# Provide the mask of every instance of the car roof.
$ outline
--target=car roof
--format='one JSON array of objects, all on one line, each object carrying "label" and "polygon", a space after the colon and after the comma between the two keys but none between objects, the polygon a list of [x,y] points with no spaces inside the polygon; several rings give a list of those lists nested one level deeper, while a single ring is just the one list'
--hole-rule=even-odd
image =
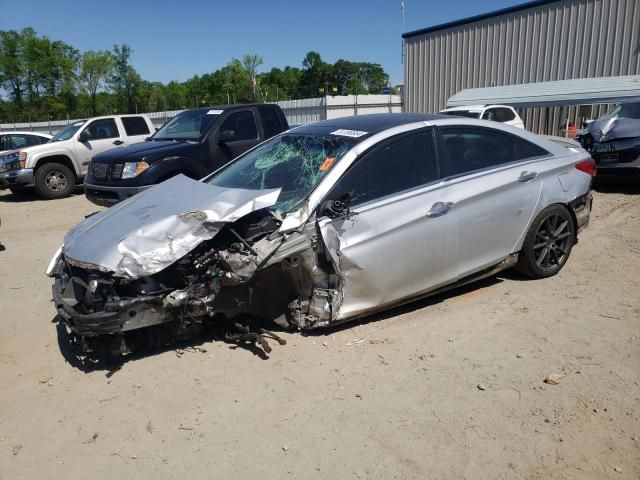
[{"label": "car roof", "polygon": [[53,135],[51,135],[47,133],[30,131],[0,131],[0,135],[9,134],[23,134],[36,135],[45,137],[49,138]]},{"label": "car roof", "polygon": [[441,110],[441,112],[469,111],[480,111],[487,108],[496,108],[494,107],[509,108],[511,109],[514,108],[507,105],[497,104],[485,104],[483,105],[468,105],[452,107]]},{"label": "car roof", "polygon": [[301,126],[294,129],[295,133],[308,134],[327,134],[337,130],[355,131],[361,134],[353,137],[362,139],[391,128],[412,123],[430,121],[447,118],[446,116],[437,114],[392,113],[382,113],[380,114],[369,114],[331,119]]}]

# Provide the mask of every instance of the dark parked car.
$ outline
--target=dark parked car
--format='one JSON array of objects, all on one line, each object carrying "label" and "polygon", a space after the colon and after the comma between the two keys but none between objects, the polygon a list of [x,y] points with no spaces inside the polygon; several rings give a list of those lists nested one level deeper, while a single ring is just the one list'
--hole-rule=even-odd
[{"label": "dark parked car", "polygon": [[598,176],[608,176],[626,178],[633,176],[637,179],[640,175],[640,102],[621,104],[608,114],[601,117],[589,124],[588,128],[578,135],[578,139],[583,147],[590,152],[597,165]]},{"label": "dark parked car", "polygon": [[257,105],[231,105],[200,108],[182,112],[159,129],[148,141],[100,154],[92,158],[84,183],[86,196],[93,203],[103,206],[111,206],[144,190],[179,174],[195,179],[202,178],[263,141],[288,129],[288,124],[283,112],[277,105],[261,104]]}]

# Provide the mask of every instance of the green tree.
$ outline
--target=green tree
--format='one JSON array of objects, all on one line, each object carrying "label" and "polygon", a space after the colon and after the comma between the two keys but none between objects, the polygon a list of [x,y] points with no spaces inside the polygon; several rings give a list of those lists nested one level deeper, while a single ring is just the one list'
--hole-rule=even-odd
[{"label": "green tree", "polygon": [[255,102],[257,97],[256,98],[257,78],[257,67],[261,65],[263,62],[262,58],[256,54],[245,54],[242,58],[241,65],[242,63],[242,68],[251,86],[251,90],[252,92],[251,96],[251,100]]},{"label": "green tree", "polygon": [[18,108],[22,110],[23,99],[25,88],[25,78],[24,65],[22,61],[22,55],[23,43],[21,34],[14,30],[9,31],[0,31],[0,86],[8,92]]},{"label": "green tree", "polygon": [[97,115],[97,96],[98,90],[104,87],[109,74],[112,69],[112,55],[107,51],[94,51],[90,50],[83,53],[80,62],[78,81],[82,89],[89,95],[91,112],[93,116]]},{"label": "green tree", "polygon": [[117,95],[118,103],[118,113],[126,112],[134,114],[137,108],[136,103],[136,97],[141,84],[141,78],[134,68],[130,65],[129,61],[132,51],[128,45],[124,44],[120,45],[114,45],[112,54],[112,70],[108,81],[110,86]]}]

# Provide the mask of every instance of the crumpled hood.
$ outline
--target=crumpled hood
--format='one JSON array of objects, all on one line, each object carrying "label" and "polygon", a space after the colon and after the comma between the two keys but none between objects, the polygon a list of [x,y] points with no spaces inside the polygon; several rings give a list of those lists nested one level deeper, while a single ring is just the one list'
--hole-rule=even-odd
[{"label": "crumpled hood", "polygon": [[146,141],[123,147],[108,150],[93,157],[93,161],[104,163],[113,163],[125,161],[136,161],[155,156],[158,152],[164,156],[175,155],[177,156],[185,152],[192,152],[195,144],[179,141],[159,141]]},{"label": "crumpled hood", "polygon": [[613,118],[607,115],[600,117],[589,125],[588,131],[595,142],[604,142],[616,139],[640,137],[640,119],[619,117]]},{"label": "crumpled hood", "polygon": [[262,190],[228,189],[207,184],[178,175],[106,210],[91,216],[70,230],[65,237],[63,247],[64,255],[70,263],[113,273],[117,277],[135,279],[154,274],[164,269],[191,251],[203,241],[213,238],[225,223],[233,222],[253,211],[275,205],[281,189]]}]

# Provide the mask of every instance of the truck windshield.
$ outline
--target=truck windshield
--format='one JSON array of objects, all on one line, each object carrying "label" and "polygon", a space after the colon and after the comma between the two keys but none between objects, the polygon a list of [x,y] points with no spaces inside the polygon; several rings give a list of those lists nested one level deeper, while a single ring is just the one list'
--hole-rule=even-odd
[{"label": "truck windshield", "polygon": [[62,130],[54,135],[48,142],[54,142],[67,140],[71,138],[85,123],[84,121],[78,121],[70,124]]},{"label": "truck windshield", "polygon": [[480,113],[482,113],[478,111],[464,110],[457,110],[453,111],[443,111],[439,113],[452,116],[468,117],[471,118],[480,118]]},{"label": "truck windshield", "polygon": [[186,111],[181,113],[168,122],[155,133],[152,138],[154,140],[200,140],[206,132],[211,124],[216,120],[221,112],[220,110],[215,110],[199,109]]},{"label": "truck windshield", "polygon": [[625,118],[640,119],[640,103],[628,103],[619,105],[608,115],[614,118]]},{"label": "truck windshield", "polygon": [[266,189],[281,189],[277,202],[272,209],[284,213],[292,211],[306,198],[329,170],[358,141],[353,138],[329,135],[295,134],[291,133],[271,139],[255,149],[240,157],[209,179],[207,183],[225,188]]}]

